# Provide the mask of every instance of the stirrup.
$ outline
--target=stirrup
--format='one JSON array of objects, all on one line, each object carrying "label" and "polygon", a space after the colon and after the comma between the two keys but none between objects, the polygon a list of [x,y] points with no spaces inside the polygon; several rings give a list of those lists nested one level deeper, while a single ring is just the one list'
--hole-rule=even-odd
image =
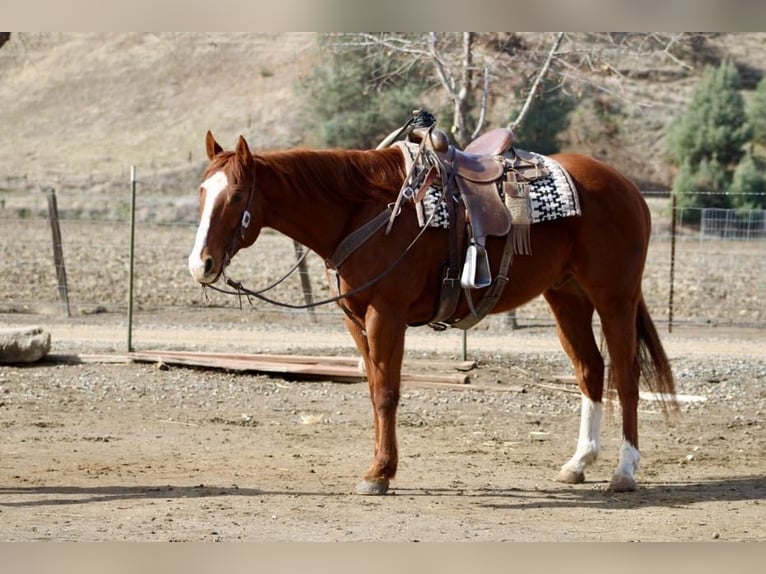
[{"label": "stirrup", "polygon": [[488,256],[484,247],[472,242],[467,249],[466,254],[466,258],[461,277],[461,287],[468,289],[478,289],[486,287],[490,285],[492,281],[490,272]]}]

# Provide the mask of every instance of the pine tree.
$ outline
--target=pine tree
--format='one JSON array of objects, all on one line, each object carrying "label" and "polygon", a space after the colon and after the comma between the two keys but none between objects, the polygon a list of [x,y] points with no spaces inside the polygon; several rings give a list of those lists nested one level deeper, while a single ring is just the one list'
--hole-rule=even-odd
[{"label": "pine tree", "polygon": [[[678,196],[678,207],[694,208],[715,207],[725,208],[729,207],[726,193],[728,182],[725,171],[719,162],[714,158],[710,160],[704,159],[694,168],[688,161],[684,163],[675,179],[673,190]],[[699,213],[685,216],[687,221],[693,221],[697,219]]]},{"label": "pine tree", "polygon": [[403,124],[413,110],[419,107],[420,95],[425,89],[425,76],[419,66],[412,66],[406,74],[399,73],[401,62],[384,54],[358,47],[340,47],[327,43],[319,47],[324,55],[323,64],[316,67],[311,75],[301,83],[304,120],[307,130],[307,144],[322,147],[333,147],[366,149],[375,147],[387,134]]},{"label": "pine tree", "polygon": [[[672,125],[669,135],[667,149],[674,163],[682,168],[672,187],[684,204],[705,207],[727,207],[728,201],[724,195],[720,197],[715,194],[727,192],[732,180],[734,171],[744,153],[744,147],[750,138],[752,131],[746,115],[744,100],[739,91],[740,80],[736,68],[728,61],[715,68],[707,67],[694,91],[686,112]],[[695,199],[684,197],[695,191],[714,192]],[[696,189],[688,188],[691,183]]]},{"label": "pine tree", "polygon": [[[515,141],[525,148],[543,154],[552,154],[560,151],[559,134],[569,126],[571,112],[576,108],[577,100],[574,96],[566,93],[555,85],[552,81],[543,82],[543,87],[534,100],[524,122],[515,130]],[[513,111],[511,118],[516,115],[518,111]]]},{"label": "pine tree", "polygon": [[748,110],[748,118],[753,130],[752,139],[753,143],[766,148],[766,77],[763,77],[756,88]]},{"label": "pine tree", "polygon": [[738,208],[746,210],[761,209],[766,209],[766,177],[763,163],[756,160],[751,154],[747,153],[737,167],[734,173],[732,184],[730,188],[732,206]]}]

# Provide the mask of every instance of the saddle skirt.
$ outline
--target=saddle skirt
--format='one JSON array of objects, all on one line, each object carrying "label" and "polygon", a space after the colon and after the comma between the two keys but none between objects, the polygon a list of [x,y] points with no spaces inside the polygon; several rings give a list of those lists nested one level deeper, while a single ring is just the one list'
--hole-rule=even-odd
[{"label": "saddle skirt", "polygon": [[[570,176],[559,163],[547,156],[514,148],[511,153],[523,158],[537,160],[547,169],[547,174],[526,181],[521,177],[513,184],[498,182],[498,194],[511,213],[512,226],[526,226],[540,222],[581,215],[581,211],[576,188]],[[439,181],[435,180],[428,188],[422,198],[423,217],[422,222],[436,228],[449,229],[450,223],[449,213]],[[514,252],[521,254],[531,254],[531,248],[527,240],[521,239],[514,244]],[[522,239],[525,234],[518,234]]]}]

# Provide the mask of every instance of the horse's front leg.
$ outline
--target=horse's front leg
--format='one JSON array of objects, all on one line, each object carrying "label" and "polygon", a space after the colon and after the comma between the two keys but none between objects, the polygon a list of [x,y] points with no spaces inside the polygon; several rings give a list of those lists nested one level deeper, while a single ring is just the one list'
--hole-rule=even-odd
[{"label": "horse's front leg", "polygon": [[403,321],[399,321],[395,312],[384,312],[370,306],[365,322],[366,337],[359,327],[348,321],[349,329],[359,348],[365,361],[375,426],[375,437],[374,460],[357,487],[358,494],[384,494],[388,491],[390,480],[394,478],[397,469],[398,459],[396,432],[396,415],[400,394],[401,369],[403,360],[406,325]]}]

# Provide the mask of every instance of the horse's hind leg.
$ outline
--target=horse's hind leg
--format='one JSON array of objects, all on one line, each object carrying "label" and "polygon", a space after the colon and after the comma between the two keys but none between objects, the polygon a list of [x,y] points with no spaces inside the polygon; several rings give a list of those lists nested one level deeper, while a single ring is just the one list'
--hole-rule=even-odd
[{"label": "horse's hind leg", "polygon": [[562,467],[556,479],[568,483],[579,483],[584,481],[586,467],[597,459],[600,446],[599,436],[603,410],[602,398],[604,375],[604,361],[594,337],[592,326],[593,305],[575,281],[571,280],[563,284],[545,291],[544,295],[556,318],[558,334],[562,347],[572,362],[578,385],[582,393],[581,418],[578,441],[575,453]]},{"label": "horse's hind leg", "polygon": [[621,406],[623,433],[623,437],[618,465],[611,480],[610,489],[617,491],[631,491],[636,488],[635,473],[638,469],[640,458],[638,447],[638,410],[640,370],[637,346],[636,315],[638,302],[623,301],[599,312],[610,358],[610,378],[617,390]]}]

